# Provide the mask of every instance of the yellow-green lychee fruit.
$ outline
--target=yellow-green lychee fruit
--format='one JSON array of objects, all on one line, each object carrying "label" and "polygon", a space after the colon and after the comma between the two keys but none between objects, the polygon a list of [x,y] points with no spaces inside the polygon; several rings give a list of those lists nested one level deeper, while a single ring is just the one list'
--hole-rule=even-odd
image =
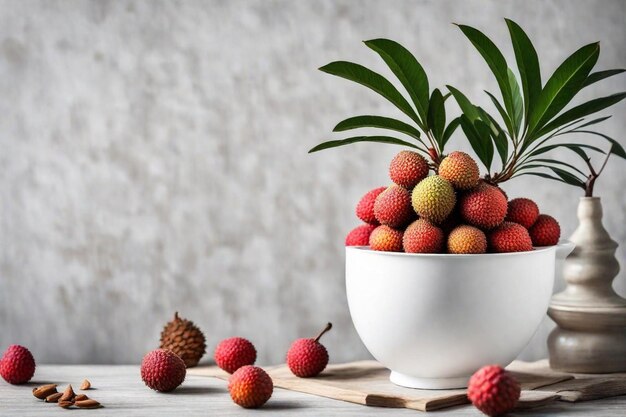
[{"label": "yellow-green lychee fruit", "polygon": [[445,220],[454,208],[456,201],[455,191],[450,182],[438,175],[430,176],[419,182],[413,190],[412,195],[412,204],[414,209],[418,215],[434,223],[439,223]]},{"label": "yellow-green lychee fruit", "polygon": [[439,176],[449,181],[455,189],[465,190],[473,188],[478,184],[479,178],[479,169],[477,164],[474,159],[464,152],[456,151],[451,153],[442,160],[439,166],[438,171]]}]

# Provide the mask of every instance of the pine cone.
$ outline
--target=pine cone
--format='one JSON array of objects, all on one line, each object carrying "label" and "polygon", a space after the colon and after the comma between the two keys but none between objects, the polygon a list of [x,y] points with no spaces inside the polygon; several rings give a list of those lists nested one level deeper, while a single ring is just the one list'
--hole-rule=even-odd
[{"label": "pine cone", "polygon": [[160,344],[160,348],[171,350],[183,360],[187,368],[196,366],[206,350],[205,337],[202,332],[192,321],[179,318],[177,311],[172,321],[166,324],[161,334]]}]

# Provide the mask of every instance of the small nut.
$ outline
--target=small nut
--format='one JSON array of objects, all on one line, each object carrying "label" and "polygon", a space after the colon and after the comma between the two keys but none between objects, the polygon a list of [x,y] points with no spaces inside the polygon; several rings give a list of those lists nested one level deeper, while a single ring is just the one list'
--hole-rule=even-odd
[{"label": "small nut", "polygon": [[101,404],[95,400],[91,399],[85,399],[87,400],[77,401],[73,404],[80,408],[92,408],[90,409],[102,407],[101,406]]},{"label": "small nut", "polygon": [[74,399],[75,402],[81,401],[89,399],[89,397],[87,395],[83,394],[78,394]]},{"label": "small nut", "polygon": [[75,404],[74,403],[73,401],[60,401],[62,400],[58,401],[58,405],[63,408],[68,408]]},{"label": "small nut", "polygon": [[58,392],[48,396],[45,398],[45,402],[50,403],[57,403],[63,394]]},{"label": "small nut", "polygon": [[57,385],[55,384],[48,384],[33,388],[33,394],[36,398],[40,399],[44,399],[48,396],[57,392],[57,388],[56,390]]},{"label": "small nut", "polygon": [[89,380],[86,379],[85,378],[80,387],[81,390],[87,390],[91,388],[91,384]]},{"label": "small nut", "polygon": [[69,384],[63,393],[62,397],[59,399],[59,403],[63,401],[73,401],[75,394],[74,392],[71,384]]}]

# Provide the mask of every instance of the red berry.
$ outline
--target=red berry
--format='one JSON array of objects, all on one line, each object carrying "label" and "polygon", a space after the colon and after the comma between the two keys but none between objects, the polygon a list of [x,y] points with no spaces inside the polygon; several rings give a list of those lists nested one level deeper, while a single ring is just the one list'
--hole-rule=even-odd
[{"label": "red berry", "polygon": [[366,223],[371,224],[377,225],[380,223],[376,219],[374,213],[374,207],[375,201],[379,194],[380,194],[388,187],[378,187],[368,192],[362,197],[357,205],[356,210],[356,216]]},{"label": "red berry", "polygon": [[214,358],[218,366],[227,372],[232,374],[242,366],[255,364],[257,353],[253,344],[245,338],[237,337],[230,338],[220,342],[215,349]]},{"label": "red berry", "polygon": [[427,176],[429,171],[429,166],[427,160],[417,153],[412,151],[400,151],[393,159],[390,164],[389,171],[390,177],[394,183],[407,189],[412,189],[419,182]]},{"label": "red berry", "polygon": [[522,225],[515,223],[506,221],[489,233],[488,240],[490,250],[497,253],[513,252],[532,251],[532,242],[528,232]]},{"label": "red berry", "polygon": [[303,378],[316,376],[324,370],[328,363],[329,357],[327,350],[319,341],[322,335],[332,328],[332,324],[328,323],[325,329],[315,338],[303,338],[295,340],[287,352],[287,364],[294,375]]},{"label": "red berry", "polygon": [[520,224],[528,229],[535,223],[539,215],[539,208],[535,202],[526,198],[516,198],[508,202],[508,211],[505,220],[514,222]]},{"label": "red berry", "polygon": [[541,213],[533,226],[528,230],[534,246],[550,246],[555,245],[558,243],[560,236],[560,227],[558,222],[552,217]]},{"label": "red berry", "polygon": [[142,360],[141,369],[141,375],[142,379],[148,387],[154,390],[162,392],[167,392],[172,391],[176,388],[184,381],[186,373],[186,367],[184,361],[172,351],[164,349],[156,349],[146,354]]},{"label": "red berry", "polygon": [[399,228],[405,226],[415,218],[416,214],[412,207],[411,194],[404,188],[398,185],[393,185],[389,187],[376,198],[374,209],[375,218],[382,224],[395,228]]},{"label": "red berry", "polygon": [[273,382],[270,376],[261,368],[250,365],[246,365],[241,367],[232,374],[229,379],[228,389],[232,399],[235,403],[245,408],[258,408],[268,401],[273,392]]},{"label": "red berry", "polygon": [[520,396],[521,390],[519,383],[508,373],[501,367],[497,365],[490,365],[482,368],[475,373],[470,379],[468,389],[468,397],[474,406],[482,412],[490,416],[497,416],[506,413],[514,408]]},{"label": "red berry", "polygon": [[28,382],[34,374],[36,368],[34,357],[28,349],[19,345],[10,345],[4,353],[3,357],[0,360],[0,374],[5,380],[11,384],[22,384]]},{"label": "red berry", "polygon": [[438,227],[427,220],[423,219],[419,219],[410,224],[405,231],[403,237],[403,248],[406,253],[438,253],[442,252],[444,246],[445,238],[443,231]]},{"label": "red berry", "polygon": [[507,201],[505,195],[499,188],[483,182],[480,182],[478,186],[462,195],[459,206],[460,214],[467,223],[482,229],[491,229],[501,224],[505,217],[507,212]]},{"label": "red berry", "polygon": [[378,226],[369,224],[364,224],[352,229],[346,237],[345,242],[345,246],[365,246],[369,245],[369,238],[372,231]]},{"label": "red berry", "polygon": [[395,229],[385,225],[380,225],[373,230],[370,236],[369,244],[371,249],[378,251],[399,252],[403,252],[403,231]]}]

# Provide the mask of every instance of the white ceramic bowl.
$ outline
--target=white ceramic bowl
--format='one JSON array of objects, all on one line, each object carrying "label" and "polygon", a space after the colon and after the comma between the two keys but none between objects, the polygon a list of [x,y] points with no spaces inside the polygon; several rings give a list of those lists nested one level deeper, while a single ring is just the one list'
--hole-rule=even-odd
[{"label": "white ceramic bowl", "polygon": [[412,254],[374,251],[364,247],[346,247],[346,281],[348,302],[353,322],[364,344],[377,360],[392,371],[390,379],[396,384],[414,388],[437,389],[466,387],[470,376],[479,368],[488,364],[508,365],[523,349],[532,337],[546,313],[553,288],[556,258],[564,259],[574,247],[570,242],[551,247],[538,248],[534,251],[502,254],[462,255],[440,254]]}]

